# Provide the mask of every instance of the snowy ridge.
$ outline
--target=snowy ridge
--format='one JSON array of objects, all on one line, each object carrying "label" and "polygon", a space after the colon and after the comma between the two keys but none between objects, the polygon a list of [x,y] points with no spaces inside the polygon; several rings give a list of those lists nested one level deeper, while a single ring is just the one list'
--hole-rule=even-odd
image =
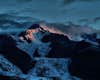
[{"label": "snowy ridge", "polygon": [[[98,76],[93,72],[95,72],[98,74],[100,66],[99,61],[98,63],[100,57],[99,52],[100,54],[100,26],[99,28],[100,22],[100,1],[98,0],[1,0],[0,3],[0,54],[4,55],[4,57],[0,56],[0,75],[6,76],[10,77],[10,80],[13,78],[17,80],[23,79],[30,80],[69,80],[81,80],[80,78],[84,79],[85,80],[100,80]],[[36,38],[30,43],[26,42],[20,42],[19,39],[18,35],[23,31],[27,30],[33,23],[39,23],[45,30],[43,34],[40,32],[35,33],[32,35]],[[16,54],[16,59],[19,63],[12,63],[16,60],[13,60],[12,59]],[[23,72],[24,67],[28,68],[28,72],[27,74]],[[11,43],[15,43],[17,44],[13,46],[9,44]],[[95,33],[97,36],[96,38],[94,35]],[[33,62],[29,64],[27,63],[31,62],[32,60]],[[15,51],[14,52],[11,50],[15,49]],[[6,36],[4,35],[9,35],[10,37]],[[12,55],[14,56],[9,56],[8,54]],[[2,47],[7,47],[5,51],[5,48]],[[30,65],[31,64],[32,66],[30,69]],[[71,69],[68,70],[69,66]],[[61,56],[65,58],[62,59]],[[16,78],[16,74],[17,76],[19,78]],[[2,51],[3,48],[3,53]],[[59,58],[54,58],[57,57]],[[11,62],[10,59],[12,60]],[[24,65],[19,65],[22,64]],[[57,66],[54,65],[56,64]]]}]

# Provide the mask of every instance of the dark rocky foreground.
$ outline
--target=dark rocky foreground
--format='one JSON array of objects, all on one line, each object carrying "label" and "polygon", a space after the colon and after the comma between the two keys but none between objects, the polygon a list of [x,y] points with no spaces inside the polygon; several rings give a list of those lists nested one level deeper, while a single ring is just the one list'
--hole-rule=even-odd
[{"label": "dark rocky foreground", "polygon": [[44,42],[52,41],[50,42],[52,42],[51,46],[52,48],[50,52],[49,52],[47,56],[51,58],[51,57],[55,58],[53,57],[59,58],[63,57],[64,58],[70,58],[72,62],[71,63],[69,66],[69,70],[70,74],[81,78],[85,80],[99,80],[100,65],[99,60],[100,62],[100,46],[99,39],[94,38],[95,42],[99,44],[97,45],[91,44],[91,43],[84,40],[79,42],[71,41],[66,37],[62,35],[52,34],[47,36],[46,36],[41,40]]},{"label": "dark rocky foreground", "polygon": [[[1,76],[0,76],[2,79],[6,78],[10,79],[14,77],[15,79],[11,79],[14,80],[25,80],[23,79],[32,80],[68,80],[66,79],[73,80],[79,80],[72,76],[74,76],[78,77],[84,80],[100,80],[99,76],[100,68],[100,62],[99,64],[100,58],[100,40],[98,39],[94,39],[97,41],[95,41],[98,45],[93,44],[84,40],[78,42],[76,41],[69,40],[67,36],[62,35],[58,34],[51,33],[44,35],[41,39],[42,45],[47,43],[50,42],[49,48],[51,49],[49,51],[45,51],[46,47],[43,47],[41,51],[38,47],[40,47],[39,42],[38,45],[31,43],[27,43],[27,41],[24,43],[25,42],[17,42],[14,38],[9,35],[0,35],[0,54],[4,56],[8,61],[5,62],[11,62],[9,63],[8,63],[2,67],[2,66],[5,61],[4,59],[4,62],[0,62],[0,72]],[[17,46],[21,44],[25,44],[29,45],[31,44],[36,45],[33,47],[33,51],[30,51],[31,48],[26,46],[19,47]],[[10,71],[15,75],[11,75],[9,78],[9,75],[4,75],[3,76],[2,69],[4,69],[3,71]],[[16,66],[17,68],[14,68],[15,71],[11,71],[12,67],[10,67],[10,69],[4,67],[8,65],[8,64],[12,65],[12,64]],[[43,79],[34,79],[33,75],[34,76],[41,77],[43,77]],[[22,74],[26,74],[22,77],[18,77]],[[26,77],[33,77],[33,79],[30,79]],[[45,52],[48,52],[44,54],[46,55],[41,55]],[[24,51],[27,49],[25,47],[29,48],[26,50],[28,51]],[[19,79],[16,78],[16,74],[17,76]],[[19,69],[19,73],[17,73],[18,71]],[[45,34],[45,31],[44,33],[41,34]],[[29,49],[29,54],[28,52]],[[32,76],[28,76],[29,75],[30,75]],[[21,43],[19,44],[17,43]],[[15,70],[17,69],[17,71]],[[22,48],[23,47],[25,48]],[[8,70],[5,70],[6,69]]]}]

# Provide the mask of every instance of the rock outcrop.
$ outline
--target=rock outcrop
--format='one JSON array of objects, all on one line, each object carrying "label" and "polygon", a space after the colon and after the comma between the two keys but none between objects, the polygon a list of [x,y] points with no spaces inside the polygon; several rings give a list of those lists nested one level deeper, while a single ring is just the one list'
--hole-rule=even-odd
[{"label": "rock outcrop", "polygon": [[[89,38],[90,41],[85,40],[88,38],[84,38],[84,40],[80,41],[73,41],[69,39],[66,35],[53,33],[50,32],[45,30],[41,30],[43,31],[39,31],[32,35],[36,38],[30,42],[27,42],[27,40],[21,41],[14,39],[19,37],[12,37],[11,35],[7,35],[1,34],[0,37],[0,54],[1,54],[14,65],[19,68],[20,71],[21,69],[21,74],[25,76],[24,77],[25,79],[28,75],[29,78],[36,76],[37,77],[44,77],[43,80],[46,80],[48,77],[48,80],[66,80],[68,79],[73,80],[74,78],[73,76],[79,77],[80,78],[84,80],[99,80],[100,65],[99,60],[100,62],[100,39],[96,39],[96,37],[93,37],[92,40]],[[98,45],[91,43],[91,41],[97,43]],[[76,80],[78,80],[79,79],[74,79]],[[68,60],[70,61],[65,61]],[[5,75],[1,76],[2,77]],[[19,78],[21,79],[20,76]],[[29,80],[31,79],[26,79]],[[89,37],[88,35],[87,37]],[[45,77],[46,79],[44,79]],[[1,73],[2,75],[2,72]],[[64,74],[65,73],[67,74]]]}]

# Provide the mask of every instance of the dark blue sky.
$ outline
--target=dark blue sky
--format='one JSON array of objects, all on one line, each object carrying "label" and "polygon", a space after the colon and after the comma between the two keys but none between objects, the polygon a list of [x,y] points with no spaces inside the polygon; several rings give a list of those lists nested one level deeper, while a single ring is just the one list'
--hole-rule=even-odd
[{"label": "dark blue sky", "polygon": [[96,27],[97,26],[100,24],[100,1],[98,0],[0,0],[0,13],[5,13],[15,15],[23,16],[27,16],[35,18],[49,22],[54,22],[67,23],[68,21],[72,21],[74,23],[85,24],[94,25],[96,26],[94,27],[98,28],[100,27]]}]

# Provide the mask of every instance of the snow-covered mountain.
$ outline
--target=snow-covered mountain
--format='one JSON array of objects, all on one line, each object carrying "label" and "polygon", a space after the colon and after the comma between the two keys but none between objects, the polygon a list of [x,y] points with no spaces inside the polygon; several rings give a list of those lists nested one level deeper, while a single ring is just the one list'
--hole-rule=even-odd
[{"label": "snow-covered mountain", "polygon": [[[25,41],[20,41],[19,35],[18,37],[19,32],[18,32],[14,34],[8,33],[10,34],[4,33],[6,34],[0,34],[0,53],[5,56],[5,58],[9,60],[12,64],[12,65],[16,65],[22,72],[23,73],[20,73],[18,77],[21,79],[22,78],[27,78],[27,80],[33,79],[35,75],[36,76],[40,79],[42,76],[43,78],[43,80],[48,79],[48,78],[53,80],[58,79],[64,80],[69,79],[73,80],[73,79],[77,80],[81,78],[84,79],[89,79],[89,80],[93,78],[94,80],[97,76],[98,79],[98,77],[94,72],[95,71],[96,73],[99,69],[100,68],[96,66],[100,66],[98,62],[100,54],[100,39],[96,38],[96,35],[92,34],[85,34],[81,36],[79,36],[83,39],[80,41],[71,40],[68,36],[57,31],[49,27],[46,26],[45,25],[43,33],[42,31],[39,31],[33,34],[33,35],[35,39],[32,40],[31,43],[27,42],[27,40]],[[80,69],[75,72],[74,70],[80,65]],[[7,72],[4,73],[7,75],[2,75],[5,76],[11,76],[6,74],[8,73]],[[15,76],[18,74],[12,73],[11,78],[13,74]],[[90,65],[87,64],[91,64],[93,67],[90,66]],[[93,71],[93,73],[91,75],[92,69]],[[14,72],[16,69],[17,68],[14,68]],[[4,66],[3,66],[5,68],[9,68]],[[86,71],[87,73],[89,75],[86,75]],[[77,72],[80,72],[78,75]],[[95,60],[92,60],[93,58]],[[88,66],[87,67],[83,67],[86,66]],[[2,71],[1,74],[3,74]],[[2,61],[1,64],[2,66]],[[90,68],[88,69],[89,66]],[[7,60],[6,62],[8,62]],[[95,66],[94,64],[95,62]],[[77,64],[78,66],[76,66]],[[82,70],[82,74],[81,72]],[[89,54],[90,53],[92,54]],[[88,55],[90,56],[87,56]],[[89,59],[91,60],[88,60]],[[92,64],[91,62],[92,61]],[[11,70],[11,67],[10,68]],[[95,76],[92,76],[93,75]],[[75,76],[77,77],[74,77]],[[77,78],[78,77],[80,78]]]},{"label": "snow-covered mountain", "polygon": [[[100,67],[99,60],[100,54],[100,26],[99,28],[100,22],[100,1],[98,0],[0,0],[0,54],[4,54],[0,56],[0,74],[3,79],[7,80],[11,80],[12,78],[18,80],[22,79],[33,80],[67,80],[67,79],[74,80],[80,80],[80,78],[87,80],[100,80],[98,75],[100,71],[99,69]],[[19,41],[19,36],[20,32],[22,32],[28,29],[33,23],[39,23],[46,30],[43,32],[38,32],[33,34],[33,35],[35,39],[30,43],[26,42],[28,41],[23,42]]]}]

